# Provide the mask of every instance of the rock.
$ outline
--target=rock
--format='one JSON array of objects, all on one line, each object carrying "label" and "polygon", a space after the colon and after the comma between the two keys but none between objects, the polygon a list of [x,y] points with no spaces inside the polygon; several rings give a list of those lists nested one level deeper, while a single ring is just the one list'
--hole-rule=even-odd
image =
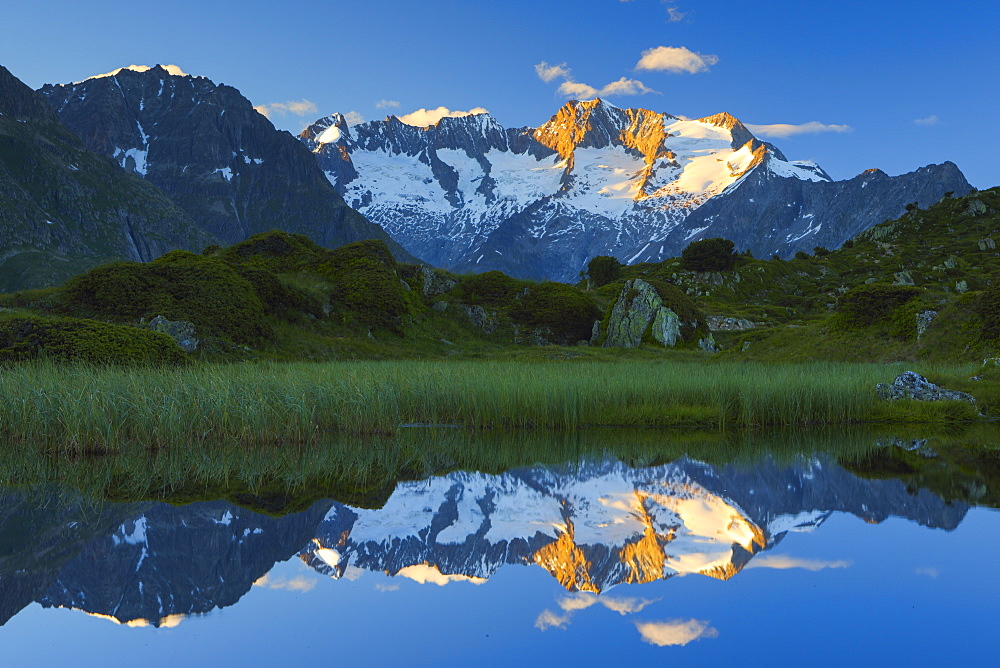
[{"label": "rock", "polygon": [[972,216],[977,216],[985,214],[988,210],[986,205],[981,200],[974,198],[969,201],[966,209],[967,213]]},{"label": "rock", "polygon": [[592,333],[589,343],[592,345],[596,345],[600,338],[601,334],[601,323],[599,320],[594,322]]},{"label": "rock", "polygon": [[496,330],[497,326],[496,313],[488,311],[480,305],[468,306],[463,305],[462,308],[474,326],[478,327],[488,334],[492,334]]},{"label": "rock", "polygon": [[654,321],[662,305],[662,300],[654,287],[640,279],[626,281],[612,309],[608,324],[608,330],[603,347],[617,347],[634,348],[640,345],[644,334]]},{"label": "rock", "polygon": [[891,384],[879,383],[876,387],[876,392],[880,399],[885,400],[911,399],[921,401],[964,401],[975,405],[976,401],[972,395],[963,392],[942,388],[932,383],[922,376],[912,371],[906,371],[899,375]]},{"label": "rock", "polygon": [[666,347],[672,347],[681,339],[680,326],[680,317],[671,309],[662,307],[657,310],[652,326],[651,333],[654,339]]},{"label": "rock", "polygon": [[186,352],[194,352],[201,341],[196,336],[196,330],[193,323],[186,321],[171,321],[159,314],[144,326],[148,329],[166,334],[173,338],[182,349]]},{"label": "rock", "polygon": [[425,266],[421,268],[422,288],[422,293],[424,297],[430,297],[446,293],[456,285],[456,281],[445,276],[431,268]]},{"label": "rock", "polygon": [[710,332],[707,337],[698,340],[698,345],[704,352],[715,353],[720,350],[715,341],[713,336]]},{"label": "rock", "polygon": [[927,458],[933,458],[938,455],[928,445],[928,439],[904,439],[897,437],[881,438],[876,441],[876,445],[883,448],[896,447],[911,452],[915,452],[921,456]]},{"label": "rock", "polygon": [[996,242],[991,238],[985,238],[978,241],[978,246],[980,250],[996,250]]},{"label": "rock", "polygon": [[984,358],[982,366],[1000,366],[1000,357],[990,357],[988,358]]},{"label": "rock", "polygon": [[432,308],[437,311],[441,312],[445,312],[448,307],[448,302],[440,301],[442,302],[437,302],[433,304]]},{"label": "rock", "polygon": [[960,280],[956,282],[955,290],[959,293],[963,294],[968,291],[968,284],[966,280]]},{"label": "rock", "polygon": [[721,316],[707,316],[706,318],[708,325],[710,331],[743,331],[755,328],[755,324],[747,319]]},{"label": "rock", "polygon": [[916,314],[917,339],[919,339],[926,331],[929,326],[938,313],[937,311],[929,310]]},{"label": "rock", "polygon": [[894,285],[903,285],[910,286],[914,285],[914,281],[909,271],[903,271],[894,273]]},{"label": "rock", "polygon": [[744,341],[741,348],[741,352],[746,352],[751,346],[752,341]]}]

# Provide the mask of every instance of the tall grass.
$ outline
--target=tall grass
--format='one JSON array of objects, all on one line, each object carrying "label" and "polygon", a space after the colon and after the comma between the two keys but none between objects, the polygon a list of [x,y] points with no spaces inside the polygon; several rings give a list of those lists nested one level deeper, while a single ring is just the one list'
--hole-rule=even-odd
[{"label": "tall grass", "polygon": [[180,369],[136,369],[60,365],[43,362],[0,369],[0,435],[7,442],[37,442],[57,451],[112,451],[131,443],[155,447],[208,442],[236,444],[303,443],[319,441],[328,431],[355,434],[393,434],[406,424],[446,424],[485,429],[576,429],[598,426],[696,426],[716,428],[846,424],[885,421],[934,421],[971,418],[977,413],[967,405],[877,401],[875,383],[890,381],[900,369],[883,365],[822,362],[778,365],[752,363],[624,362],[610,363],[459,361],[394,361],[390,362],[268,363],[193,366]]}]

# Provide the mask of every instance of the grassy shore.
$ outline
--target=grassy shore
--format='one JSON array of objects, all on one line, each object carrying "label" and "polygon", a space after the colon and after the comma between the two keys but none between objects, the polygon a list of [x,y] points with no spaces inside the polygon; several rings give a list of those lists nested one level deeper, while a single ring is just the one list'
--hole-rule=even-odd
[{"label": "grassy shore", "polygon": [[[455,425],[479,429],[532,429],[573,430],[602,426],[746,428],[877,423],[937,423],[975,419],[979,411],[963,403],[881,402],[874,393],[875,383],[891,381],[902,368],[893,365],[820,363],[785,364],[646,361],[600,362],[395,361],[318,363],[254,363],[151,369],[56,365],[42,362],[8,367],[0,373],[0,433],[5,441],[41,444],[58,452],[115,451],[133,444],[154,448],[209,442],[245,445],[314,442],[332,433],[392,435],[407,424]],[[918,368],[933,379],[967,377],[976,371],[970,366]]]}]

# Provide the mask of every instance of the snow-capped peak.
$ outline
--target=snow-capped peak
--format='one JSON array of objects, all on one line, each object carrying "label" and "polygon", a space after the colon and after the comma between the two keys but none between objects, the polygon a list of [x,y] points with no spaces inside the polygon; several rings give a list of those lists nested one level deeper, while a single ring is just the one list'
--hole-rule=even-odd
[{"label": "snow-capped peak", "polygon": [[[118,76],[116,75],[125,70],[140,72],[146,72],[154,68],[149,66],[132,64],[126,67],[118,68],[110,72],[94,75],[86,78],[83,81],[94,79]],[[171,75],[176,76],[191,76],[186,73],[177,65],[168,64],[168,65],[155,65]],[[73,84],[83,83],[78,81]]]}]

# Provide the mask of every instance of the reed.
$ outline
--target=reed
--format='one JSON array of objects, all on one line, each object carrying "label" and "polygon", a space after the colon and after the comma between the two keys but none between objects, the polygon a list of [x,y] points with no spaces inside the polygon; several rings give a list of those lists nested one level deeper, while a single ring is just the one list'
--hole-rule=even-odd
[{"label": "reed", "polygon": [[[727,363],[714,364],[670,361],[577,362],[411,361],[304,363],[259,362],[225,365],[193,365],[183,368],[132,368],[60,365],[43,361],[0,370],[0,434],[7,443],[38,443],[55,452],[109,452],[136,444],[156,448],[212,442],[243,446],[277,443],[313,443],[331,432],[350,434],[393,434],[406,424],[445,424],[480,429],[547,429],[572,431],[600,426],[748,428],[894,422],[936,422],[972,419],[978,413],[968,405],[878,401],[874,391],[875,383],[890,381],[901,369],[888,365],[817,362],[797,364]],[[971,376],[971,367],[932,368],[939,376]]]}]

